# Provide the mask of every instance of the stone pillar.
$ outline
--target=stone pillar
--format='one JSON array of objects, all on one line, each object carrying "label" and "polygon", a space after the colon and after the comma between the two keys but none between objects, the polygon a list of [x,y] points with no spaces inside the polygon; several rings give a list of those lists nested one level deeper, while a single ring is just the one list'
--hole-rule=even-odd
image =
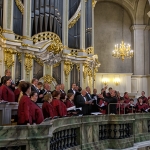
[{"label": "stone pillar", "polygon": [[[64,61],[61,61],[61,83],[65,83],[65,79],[64,68]],[[65,89],[66,91],[66,86]]]},{"label": "stone pillar", "polygon": [[15,37],[13,33],[13,12],[14,6],[13,8],[14,4],[14,0],[4,0],[3,3],[4,1],[3,8],[3,35],[7,38],[13,40],[15,39]]},{"label": "stone pillar", "polygon": [[84,88],[83,87],[83,80],[84,82],[83,75],[83,65],[84,64],[80,63],[80,87]]},{"label": "stone pillar", "polygon": [[150,26],[147,26],[145,29],[144,41],[146,42],[144,42],[145,44],[144,48],[145,46],[145,62],[144,60],[145,64],[144,63],[145,66],[145,75],[146,75],[150,74],[150,64],[149,66],[150,60],[150,53],[149,52],[150,48],[149,41],[150,43],[149,34]]},{"label": "stone pillar", "polygon": [[145,45],[144,42],[144,31],[146,27],[146,25],[135,25],[130,29],[132,29],[134,36],[134,75],[143,75],[145,74],[144,61],[145,63],[144,56],[144,48],[145,50],[144,45]]},{"label": "stone pillar", "polygon": [[91,44],[93,45],[91,45],[94,49],[94,5],[92,8],[92,40]]},{"label": "stone pillar", "polygon": [[32,45],[33,43],[30,37],[31,37],[31,0],[25,0],[24,2],[24,6],[23,21],[23,43],[27,44]]},{"label": "stone pillar", "polygon": [[68,13],[69,9],[68,11],[69,7],[69,0],[63,0],[63,17],[62,21],[63,19],[62,26],[62,42],[65,47],[68,47]]}]

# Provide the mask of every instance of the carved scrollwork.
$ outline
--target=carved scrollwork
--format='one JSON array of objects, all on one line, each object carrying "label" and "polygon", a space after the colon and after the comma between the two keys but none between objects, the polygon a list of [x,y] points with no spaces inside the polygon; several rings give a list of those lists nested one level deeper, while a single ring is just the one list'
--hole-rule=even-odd
[{"label": "carved scrollwork", "polygon": [[92,79],[93,73],[92,69],[88,63],[84,63],[83,66],[83,75],[84,81],[88,75],[90,79],[91,77]]},{"label": "carved scrollwork", "polygon": [[71,71],[73,68],[73,63],[71,61],[67,60],[68,61],[64,61],[64,70],[65,76],[66,82],[68,77],[68,76]]},{"label": "carved scrollwork", "polygon": [[33,66],[33,59],[36,57],[34,55],[29,53],[25,53],[25,65],[24,63],[25,67],[25,69],[28,76],[29,74],[29,73],[31,70]]},{"label": "carved scrollwork", "polygon": [[68,23],[68,28],[72,28],[74,26],[81,16],[81,1],[77,9],[77,10],[73,16],[71,17]]},{"label": "carved scrollwork", "polygon": [[22,59],[22,57],[21,59],[22,53],[21,52],[17,52],[18,60],[21,64]]},{"label": "carved scrollwork", "polygon": [[88,47],[86,50],[87,54],[90,55],[88,54],[93,54],[94,52],[94,48],[92,47]]},{"label": "carved scrollwork", "polygon": [[18,8],[23,15],[24,12],[24,6],[21,0],[15,0],[16,4]]},{"label": "carved scrollwork", "polygon": [[14,54],[18,53],[17,52],[17,51],[11,48],[4,48],[4,58],[5,66],[6,64],[7,68],[11,68],[14,64]]},{"label": "carved scrollwork", "polygon": [[52,82],[56,82],[56,81],[52,76],[47,74],[48,75],[43,76],[42,79],[43,79],[45,83],[47,83],[51,84]]},{"label": "carved scrollwork", "polygon": [[73,49],[73,51],[72,49],[70,53],[71,55],[72,56],[77,56],[78,55],[78,51]]}]

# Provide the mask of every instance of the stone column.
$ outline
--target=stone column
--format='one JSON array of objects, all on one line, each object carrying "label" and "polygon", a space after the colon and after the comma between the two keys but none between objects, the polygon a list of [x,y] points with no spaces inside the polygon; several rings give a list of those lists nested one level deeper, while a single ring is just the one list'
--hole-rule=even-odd
[{"label": "stone column", "polygon": [[150,64],[149,66],[150,60],[150,52],[149,54],[150,46],[149,44],[150,42],[149,36],[150,32],[149,34],[150,26],[147,26],[145,29],[144,42],[145,40],[145,62],[144,60],[145,64],[144,63],[145,67],[145,75],[146,75],[150,74]]},{"label": "stone column", "polygon": [[85,0],[81,0],[81,13],[80,26],[80,49],[84,50],[85,48]]},{"label": "stone column", "polygon": [[83,65],[84,64],[80,63],[80,87],[84,88],[83,87],[83,80],[84,82],[83,75]]},{"label": "stone column", "polygon": [[69,7],[69,0],[63,0],[63,17],[62,21],[63,19],[62,26],[62,42],[65,47],[68,47],[68,13],[69,9],[68,11]]},{"label": "stone column", "polygon": [[24,2],[24,6],[23,21],[23,43],[27,44],[32,45],[33,43],[30,37],[31,37],[31,0],[25,0]]},{"label": "stone column", "polygon": [[145,46],[144,41],[144,31],[146,27],[146,25],[133,25],[135,26],[131,26],[133,27],[131,28],[133,32],[134,42],[134,75],[144,75],[145,73],[144,62],[145,64],[144,53],[144,49],[145,51],[144,44]]},{"label": "stone column", "polygon": [[13,8],[14,4],[14,0],[4,0],[3,3],[3,35],[7,38],[13,40],[15,39],[15,37],[13,33],[13,12],[14,6]]}]

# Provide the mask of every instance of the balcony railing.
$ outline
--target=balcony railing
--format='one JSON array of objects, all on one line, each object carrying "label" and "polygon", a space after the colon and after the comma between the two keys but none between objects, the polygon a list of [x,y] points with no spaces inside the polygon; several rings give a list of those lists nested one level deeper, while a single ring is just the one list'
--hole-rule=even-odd
[{"label": "balcony railing", "polygon": [[[133,147],[135,143],[139,142],[148,141],[150,140],[150,113],[134,113],[136,114],[110,115],[97,115],[68,117],[55,119],[48,119],[40,125],[24,126],[0,126],[0,150],[62,150],[66,149],[71,150],[86,150],[90,149],[93,150],[97,149],[101,150],[110,149],[123,149]],[[7,108],[12,107],[16,109],[15,106],[10,105],[6,104],[8,105],[3,108]]]}]

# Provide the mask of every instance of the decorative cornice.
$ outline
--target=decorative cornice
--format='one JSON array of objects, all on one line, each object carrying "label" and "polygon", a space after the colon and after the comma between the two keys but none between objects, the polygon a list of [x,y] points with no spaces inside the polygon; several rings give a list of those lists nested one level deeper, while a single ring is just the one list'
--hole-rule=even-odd
[{"label": "decorative cornice", "polygon": [[23,15],[24,12],[24,6],[22,2],[20,1],[22,0],[15,0],[16,4],[18,8]]}]

